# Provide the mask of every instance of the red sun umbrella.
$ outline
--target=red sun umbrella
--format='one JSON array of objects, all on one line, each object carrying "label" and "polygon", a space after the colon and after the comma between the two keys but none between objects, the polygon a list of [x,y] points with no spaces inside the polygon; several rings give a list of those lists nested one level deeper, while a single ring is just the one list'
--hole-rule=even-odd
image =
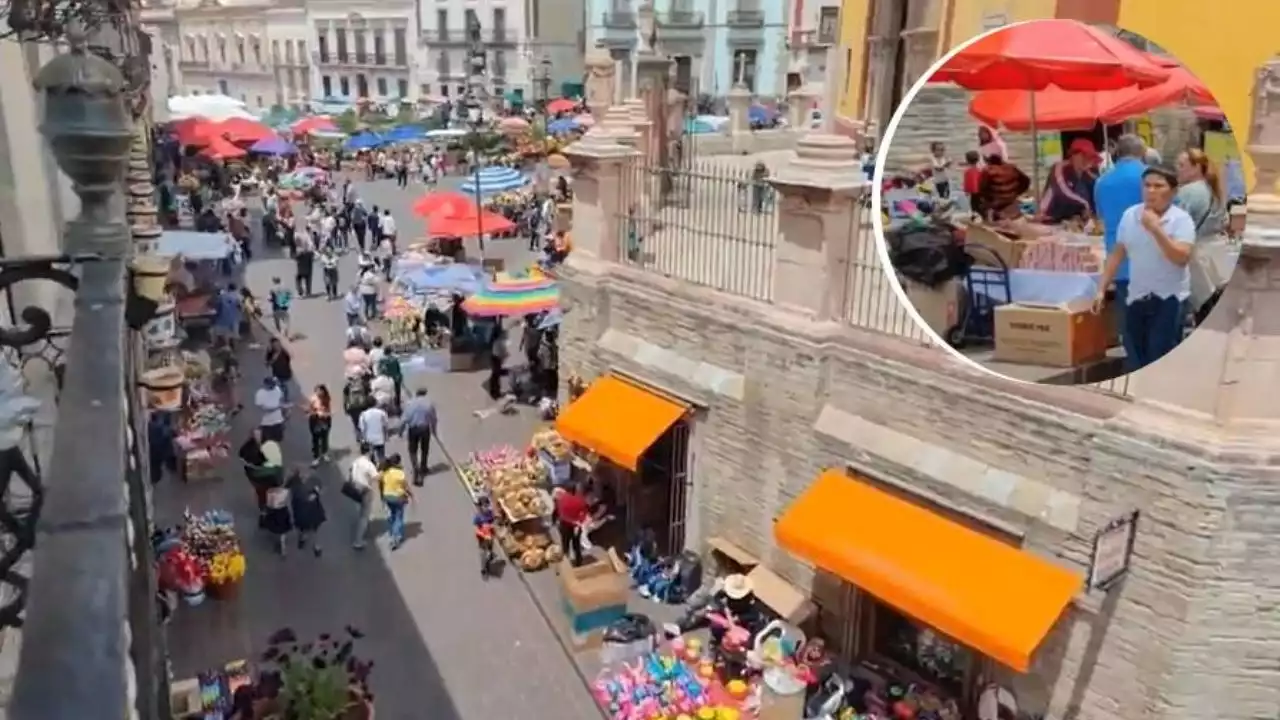
[{"label": "red sun umbrella", "polygon": [[1103,121],[1109,124],[1116,124],[1126,119],[1143,114],[1159,107],[1184,104],[1215,106],[1216,101],[1208,87],[1186,68],[1172,59],[1150,56],[1153,61],[1165,69],[1169,74],[1165,81],[1155,86],[1130,90],[1127,97],[1112,106],[1108,115]]},{"label": "red sun umbrella", "polygon": [[1022,90],[987,90],[976,93],[970,101],[969,112],[973,117],[986,124],[1015,132],[1027,132],[1033,129],[1041,131],[1069,131],[1090,130],[1098,122],[1108,115],[1117,103],[1132,97],[1132,90],[1086,92],[1072,92],[1051,87],[1044,90],[1031,92]]},{"label": "red sun umbrella", "polygon": [[1010,26],[982,38],[954,56],[929,78],[933,82],[952,82],[971,90],[1042,90],[1052,86],[1075,91],[1115,90],[1136,85],[1145,87],[1159,84],[1168,78],[1169,71],[1152,62],[1146,54],[1099,29],[1074,20],[1053,19],[1033,21]]},{"label": "red sun umbrella", "polygon": [[274,137],[275,133],[269,128],[260,122],[244,118],[230,118],[214,124],[215,130],[222,136],[235,143],[251,143]]},{"label": "red sun umbrella", "polygon": [[428,193],[416,201],[412,207],[412,211],[420,217],[426,218],[435,216],[448,217],[475,216],[477,202],[475,198],[456,191],[435,191]]},{"label": "red sun umbrella", "polygon": [[213,138],[218,136],[215,124],[203,118],[191,117],[172,123],[169,130],[182,146],[201,146],[206,144]]},{"label": "red sun umbrella", "polygon": [[428,234],[432,237],[470,237],[482,235],[493,235],[509,232],[515,228],[515,224],[503,216],[489,211],[483,211],[477,214],[454,216],[432,216],[428,222]]},{"label": "red sun umbrella", "polygon": [[557,98],[547,103],[546,110],[548,113],[555,114],[567,112],[574,110],[577,106],[576,102],[567,98]]},{"label": "red sun umbrella", "polygon": [[304,135],[318,131],[329,132],[338,130],[332,119],[327,116],[310,116],[300,119],[291,125],[291,132],[296,135]]},{"label": "red sun umbrella", "polygon": [[248,153],[245,150],[233,144],[229,141],[219,136],[215,136],[210,139],[208,143],[199,153],[209,159],[222,160],[243,157]]}]

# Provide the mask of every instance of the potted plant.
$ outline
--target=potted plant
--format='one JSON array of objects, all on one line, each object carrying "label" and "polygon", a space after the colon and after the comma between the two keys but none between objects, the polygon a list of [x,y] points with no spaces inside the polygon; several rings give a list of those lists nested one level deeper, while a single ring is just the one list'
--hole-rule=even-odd
[{"label": "potted plant", "polygon": [[270,700],[271,712],[265,717],[269,720],[374,720],[374,695],[369,691],[368,682],[374,662],[362,660],[355,653],[355,644],[364,635],[357,629],[348,625],[342,635],[321,634],[315,641],[301,642],[290,628],[281,629],[270,637],[269,646],[262,656],[263,665],[259,675],[259,695]]}]

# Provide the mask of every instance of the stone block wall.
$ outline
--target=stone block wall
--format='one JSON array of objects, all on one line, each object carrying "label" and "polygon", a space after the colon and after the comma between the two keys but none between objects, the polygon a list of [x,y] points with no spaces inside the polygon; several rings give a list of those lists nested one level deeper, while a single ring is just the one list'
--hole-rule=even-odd
[{"label": "stone block wall", "polygon": [[[1032,673],[1006,678],[1026,709],[1052,718],[1189,720],[1273,717],[1280,704],[1280,560],[1280,486],[1271,451],[1242,445],[1225,454],[1221,428],[1173,415],[1173,411],[1069,388],[1047,388],[1009,383],[959,367],[940,351],[831,323],[815,323],[771,307],[587,258],[564,271],[563,369],[589,378],[619,368],[705,403],[694,431],[690,543],[723,536],[753,552],[802,588],[814,586],[813,570],[774,546],[771,523],[823,468],[852,462],[895,479],[963,513],[976,513],[1022,532],[1026,549],[1085,573],[1095,531],[1132,507],[1142,510],[1132,572],[1112,594],[1081,596],[1042,647]],[[1004,492],[966,491],[958,480],[963,466],[977,462]],[[1068,510],[1029,514],[1026,507],[1062,508],[1051,499],[1069,499]],[[945,460],[909,466],[911,454]]]}]

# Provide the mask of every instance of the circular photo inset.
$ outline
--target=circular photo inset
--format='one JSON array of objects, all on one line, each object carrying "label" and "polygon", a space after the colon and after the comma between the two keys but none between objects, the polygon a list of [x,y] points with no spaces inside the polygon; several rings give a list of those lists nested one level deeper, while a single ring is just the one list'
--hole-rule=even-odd
[{"label": "circular photo inset", "polygon": [[875,189],[881,213],[875,222],[882,252],[902,294],[927,330],[965,357],[998,374],[1025,381],[1058,384],[1098,383],[1141,369],[1174,350],[1208,315],[1235,268],[1243,222],[1245,185],[1237,140],[1209,89],[1176,60],[1136,35],[1070,20],[1042,20],[1009,26],[979,37],[933,67],[900,105],[880,145]]}]

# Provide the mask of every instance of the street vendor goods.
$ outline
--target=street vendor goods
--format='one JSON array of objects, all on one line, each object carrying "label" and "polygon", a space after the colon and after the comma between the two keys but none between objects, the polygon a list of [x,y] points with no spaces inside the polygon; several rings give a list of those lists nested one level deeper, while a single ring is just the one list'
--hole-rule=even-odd
[{"label": "street vendor goods", "polygon": [[161,588],[179,591],[192,604],[189,596],[199,591],[202,600],[206,591],[210,597],[229,599],[238,588],[246,573],[246,560],[230,514],[221,510],[213,510],[200,514],[185,512],[180,526],[158,531],[153,538],[153,545],[160,564]]},{"label": "street vendor goods", "polygon": [[740,680],[736,697],[713,678],[697,672],[695,665],[664,650],[649,654],[615,671],[602,673],[593,684],[593,695],[611,720],[650,720],[654,718],[694,718],[712,720],[736,720],[756,715],[745,710],[743,700],[752,690]]}]

